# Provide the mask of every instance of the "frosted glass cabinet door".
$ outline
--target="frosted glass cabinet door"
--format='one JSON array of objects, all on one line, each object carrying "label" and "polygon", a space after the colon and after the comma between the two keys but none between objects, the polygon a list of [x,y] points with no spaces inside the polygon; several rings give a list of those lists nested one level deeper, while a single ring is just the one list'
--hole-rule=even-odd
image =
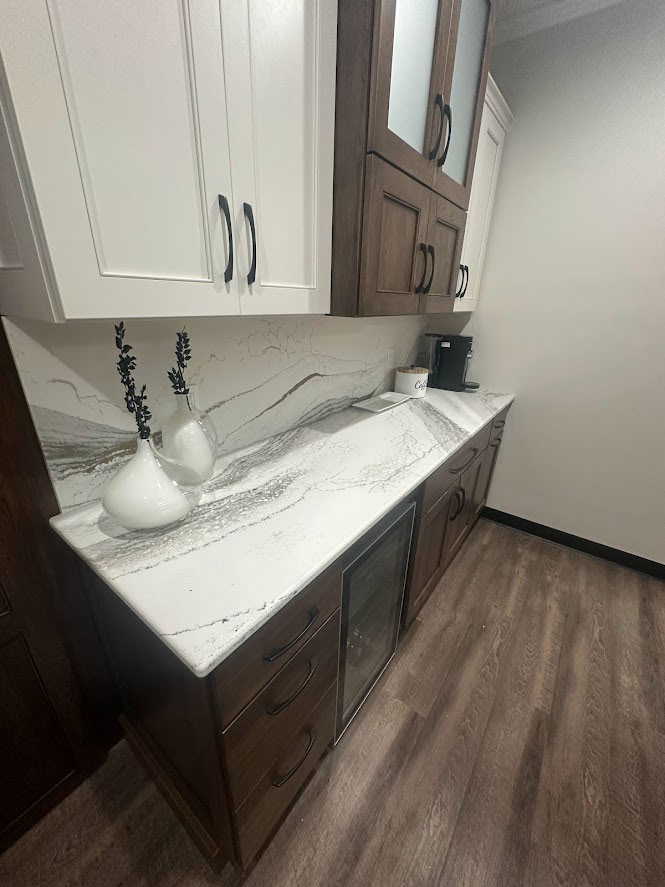
[{"label": "frosted glass cabinet door", "polygon": [[225,100],[224,63],[218,0],[85,0],[6,0],[0,42],[7,85],[45,239],[63,319],[239,313],[239,298],[233,282],[223,280],[229,257],[228,229],[220,209],[219,194],[228,202],[230,216],[233,212]]},{"label": "frosted glass cabinet door", "polygon": [[444,90],[450,110],[447,151],[441,154],[436,164],[432,184],[437,191],[464,208],[468,208],[469,197],[484,97],[496,0],[455,0],[451,45],[455,45],[455,52],[448,57]]},{"label": "frosted glass cabinet door", "polygon": [[235,215],[238,285],[240,290],[241,314],[328,313],[330,309],[332,199],[335,93],[337,0],[221,0],[223,27]]},{"label": "frosted glass cabinet door", "polygon": [[382,0],[377,6],[375,34],[378,50],[372,72],[374,101],[370,113],[368,149],[391,161],[400,168],[426,183],[431,181],[433,164],[445,129],[443,111],[445,104],[443,94],[449,34],[452,20],[453,0]]}]

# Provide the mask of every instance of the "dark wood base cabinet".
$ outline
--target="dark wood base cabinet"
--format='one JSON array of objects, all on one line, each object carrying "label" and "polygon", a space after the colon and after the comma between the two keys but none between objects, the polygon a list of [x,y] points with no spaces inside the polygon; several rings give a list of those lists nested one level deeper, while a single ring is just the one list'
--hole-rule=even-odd
[{"label": "dark wood base cabinet", "polygon": [[[229,860],[245,870],[281,822],[324,753],[333,745],[340,654],[342,582],[345,553],[206,677],[196,677],[104,584],[89,574],[125,709],[122,722],[131,745],[209,863],[218,871]],[[428,478],[418,492],[415,523],[402,612],[403,625],[410,624],[462,544],[485,501],[505,419],[506,410]]]},{"label": "dark wood base cabinet", "polygon": [[424,484],[419,514],[414,532],[414,544],[403,608],[403,625],[408,628],[464,542],[486,503],[506,419],[508,408],[498,415],[491,425],[482,430],[457,454],[433,473]]},{"label": "dark wood base cabinet", "polygon": [[219,871],[228,860],[245,869],[283,819],[297,794],[333,740],[339,639],[340,565],[334,563],[205,678],[196,677],[101,581],[90,575],[123,702],[123,725],[129,742],[211,866]]}]

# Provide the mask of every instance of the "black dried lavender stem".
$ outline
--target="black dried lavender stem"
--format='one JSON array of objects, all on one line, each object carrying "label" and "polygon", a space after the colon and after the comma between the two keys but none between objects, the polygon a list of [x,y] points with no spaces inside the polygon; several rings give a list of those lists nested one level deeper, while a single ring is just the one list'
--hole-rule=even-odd
[{"label": "black dried lavender stem", "polygon": [[149,439],[151,432],[148,422],[153,416],[147,405],[146,384],[142,386],[141,391],[137,393],[133,372],[136,366],[136,356],[131,353],[133,349],[131,345],[125,344],[124,340],[125,332],[124,322],[115,325],[115,342],[119,355],[117,363],[117,370],[120,376],[125,392],[125,401],[128,411],[134,414],[140,439]]}]

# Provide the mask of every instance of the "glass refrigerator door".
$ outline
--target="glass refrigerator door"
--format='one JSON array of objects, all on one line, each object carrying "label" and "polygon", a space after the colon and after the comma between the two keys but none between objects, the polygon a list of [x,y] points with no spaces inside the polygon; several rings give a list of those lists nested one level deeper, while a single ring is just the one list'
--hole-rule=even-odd
[{"label": "glass refrigerator door", "polygon": [[339,738],[394,654],[397,642],[416,503],[410,503],[388,525],[375,540],[350,563],[343,573],[343,583],[336,739]]}]

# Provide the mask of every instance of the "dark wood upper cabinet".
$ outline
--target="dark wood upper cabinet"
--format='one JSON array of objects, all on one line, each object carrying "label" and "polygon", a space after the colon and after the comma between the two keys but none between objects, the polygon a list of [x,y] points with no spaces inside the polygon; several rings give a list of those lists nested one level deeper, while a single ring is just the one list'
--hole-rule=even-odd
[{"label": "dark wood upper cabinet", "polygon": [[417,4],[399,0],[339,0],[334,174],[331,314],[349,316],[452,311],[482,110],[496,0],[424,0]]},{"label": "dark wood upper cabinet", "polygon": [[420,296],[431,262],[426,260],[431,191],[376,157],[368,156],[367,167],[360,282],[360,313],[367,315],[418,314],[420,305]]}]

